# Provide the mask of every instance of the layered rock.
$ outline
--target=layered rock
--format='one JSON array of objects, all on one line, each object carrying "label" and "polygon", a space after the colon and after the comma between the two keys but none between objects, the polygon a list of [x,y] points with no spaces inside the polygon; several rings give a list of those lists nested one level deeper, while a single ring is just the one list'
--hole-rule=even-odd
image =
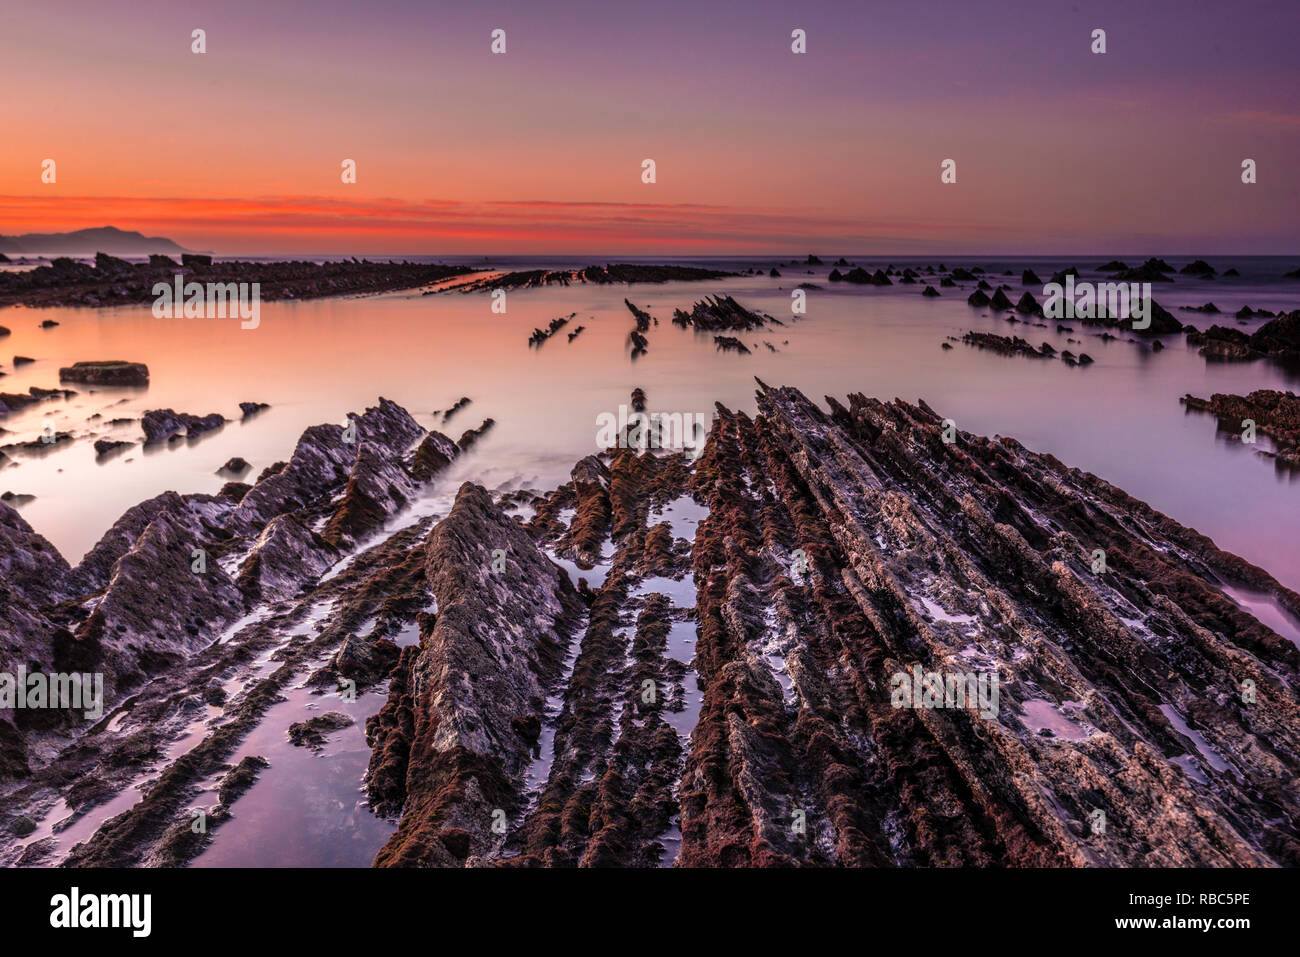
[{"label": "layered rock", "polygon": [[1300,467],[1300,397],[1294,393],[1274,390],[1258,390],[1245,396],[1215,393],[1208,400],[1187,394],[1180,401],[1189,408],[1210,413],[1225,423],[1230,433],[1240,436],[1247,422],[1253,425],[1255,431],[1269,436],[1278,444],[1275,451],[1260,450],[1260,453],[1289,466]]},{"label": "layered rock", "polygon": [[75,362],[73,366],[61,368],[59,372],[60,380],[91,385],[126,386],[148,386],[149,372],[146,364],[116,360]]},{"label": "layered rock", "polygon": [[391,738],[403,729],[374,721],[369,731],[377,756],[387,759],[406,751],[405,773],[391,766],[374,778],[401,792],[377,795],[375,800],[406,807],[397,832],[375,860],[381,866],[458,864],[490,850],[495,832],[492,824],[515,812],[521,796],[521,777],[531,752],[528,729],[539,725],[546,686],[555,679],[580,604],[568,578],[549,562],[519,525],[505,516],[480,486],[463,485],[449,516],[432,530],[424,546],[426,575],[439,609],[436,621],[416,656],[403,656],[410,675],[395,682],[410,701],[410,742],[399,745]]}]

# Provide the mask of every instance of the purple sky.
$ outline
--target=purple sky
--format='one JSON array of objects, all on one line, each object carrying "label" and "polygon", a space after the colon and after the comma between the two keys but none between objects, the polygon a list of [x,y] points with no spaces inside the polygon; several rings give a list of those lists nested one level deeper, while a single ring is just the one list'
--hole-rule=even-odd
[{"label": "purple sky", "polygon": [[[0,234],[114,223],[220,251],[490,252],[787,252],[813,246],[860,252],[1296,252],[1300,164],[1299,3],[801,3],[751,2],[363,4],[317,3],[43,3],[0,10],[0,68],[6,148],[0,155]],[[507,30],[507,55],[489,53],[489,31]],[[807,30],[808,53],[790,53],[790,31]],[[357,184],[340,183],[340,161],[357,160]],[[206,55],[189,52],[195,26],[209,34]],[[57,184],[39,181],[44,158],[58,160]],[[957,184],[939,183],[944,158],[957,160]],[[1108,53],[1090,52],[1092,29],[1106,29]],[[657,161],[657,183],[640,182],[641,159]],[[1258,162],[1257,184],[1239,180],[1245,157]]]}]

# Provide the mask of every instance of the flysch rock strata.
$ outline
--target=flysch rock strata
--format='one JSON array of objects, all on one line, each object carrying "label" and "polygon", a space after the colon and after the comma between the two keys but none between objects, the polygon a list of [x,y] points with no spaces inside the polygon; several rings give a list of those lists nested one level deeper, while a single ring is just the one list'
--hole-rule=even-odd
[{"label": "flysch rock strata", "polygon": [[[369,806],[395,827],[373,860],[379,866],[1295,866],[1300,863],[1300,712],[1296,698],[1300,650],[1233,600],[1242,591],[1300,618],[1300,594],[1105,481],[1006,439],[955,432],[927,405],[854,396],[818,404],[796,391],[759,385],[755,415],[718,406],[702,455],[614,447],[579,460],[565,484],[532,498],[462,484],[448,513],[392,522],[472,442],[426,433],[388,401],[348,422],[308,429],[287,465],[231,496],[162,495],[129,511],[73,569],[11,509],[0,507],[4,563],[1,650],[11,661],[109,671],[107,708],[95,724],[8,711],[0,725],[0,830],[24,816],[38,831],[0,851],[3,863],[117,865],[186,863],[214,840],[264,766],[234,751],[290,688],[307,682],[321,702],[281,730],[308,727],[345,684],[376,689],[382,701],[366,719]],[[998,693],[966,702],[898,695],[901,675],[959,676]],[[190,801],[218,793],[207,837],[187,838]],[[191,583],[191,546],[209,554],[201,588]],[[112,800],[135,786],[142,795],[123,809]],[[83,839],[73,848],[58,836],[71,825]]]}]

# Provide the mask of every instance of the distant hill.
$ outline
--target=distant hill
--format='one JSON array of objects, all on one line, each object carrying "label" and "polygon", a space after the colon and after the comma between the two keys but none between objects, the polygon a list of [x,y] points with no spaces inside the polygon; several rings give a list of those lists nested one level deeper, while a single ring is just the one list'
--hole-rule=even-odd
[{"label": "distant hill", "polygon": [[188,251],[171,240],[160,237],[146,237],[136,231],[125,231],[109,225],[63,233],[38,234],[32,233],[14,236],[0,236],[0,253],[22,256],[90,256],[99,251],[119,256],[143,256],[155,253],[180,253]]}]

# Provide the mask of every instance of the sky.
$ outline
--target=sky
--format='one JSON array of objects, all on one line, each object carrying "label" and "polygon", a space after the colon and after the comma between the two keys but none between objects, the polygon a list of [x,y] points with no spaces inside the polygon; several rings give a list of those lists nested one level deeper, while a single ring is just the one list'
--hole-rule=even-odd
[{"label": "sky", "polygon": [[[1300,68],[1296,64],[1300,2],[1033,2],[812,0],[532,2],[120,2],[44,2],[0,7],[0,236],[113,225],[219,253],[716,255],[1044,253],[1295,254],[1300,246]],[[506,54],[490,52],[493,29],[506,31]],[[1256,160],[1257,183],[1241,183],[1241,163]],[[794,29],[806,30],[807,53],[791,52]],[[207,53],[191,52],[194,29],[205,29]],[[356,183],[341,182],[343,160],[356,160]],[[642,160],[655,160],[656,183],[642,183]],[[941,183],[943,160],[956,162],[956,183]],[[1091,52],[1097,28],[1106,30],[1106,54]],[[55,159],[56,182],[40,180],[45,159]]]}]

